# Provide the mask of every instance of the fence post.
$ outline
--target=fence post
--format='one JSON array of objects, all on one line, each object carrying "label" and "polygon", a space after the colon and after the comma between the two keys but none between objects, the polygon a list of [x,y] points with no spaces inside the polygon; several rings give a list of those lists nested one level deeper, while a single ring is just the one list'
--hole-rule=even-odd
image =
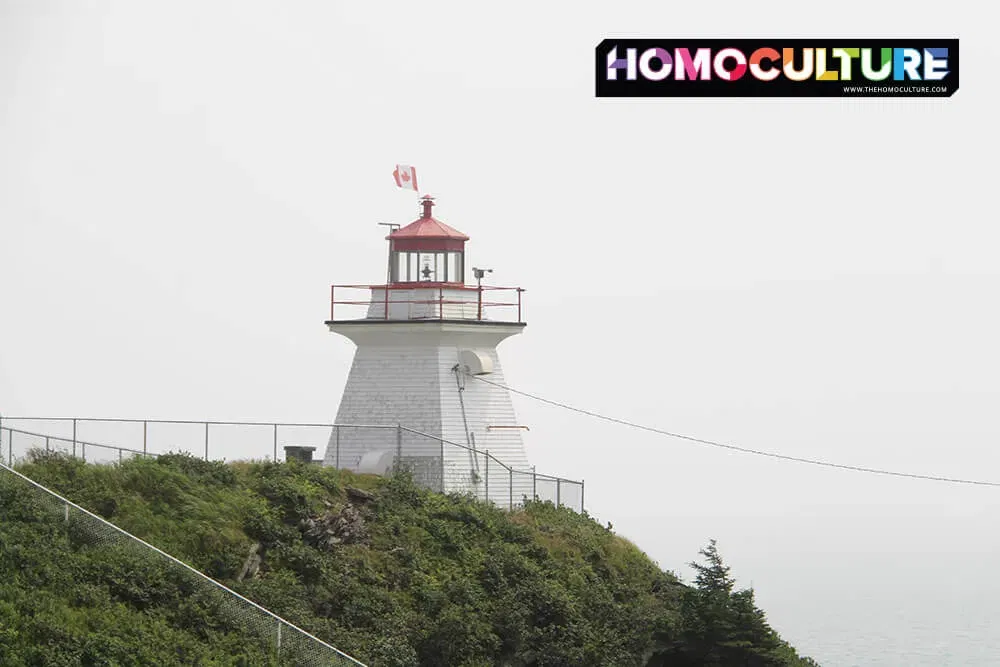
[{"label": "fence post", "polygon": [[205,424],[205,461],[209,461],[209,424],[207,421]]},{"label": "fence post", "polygon": [[536,466],[532,466],[532,500],[538,500],[537,489],[537,479]]},{"label": "fence post", "polygon": [[49,452],[50,450],[50,440],[49,436],[46,436],[45,440],[46,444],[46,452]]},{"label": "fence post", "polygon": [[581,488],[580,509],[581,515],[585,510],[584,498],[585,488],[585,482],[582,478],[580,484]]},{"label": "fence post", "polygon": [[513,510],[513,468],[508,467],[509,479],[509,510]]},{"label": "fence post", "polygon": [[118,449],[119,455],[119,463],[123,462],[122,461],[122,454],[123,450],[120,448]]},{"label": "fence post", "polygon": [[72,432],[73,436],[72,451],[72,455],[75,459],[76,455],[76,447],[77,425],[77,420],[75,417],[72,421]]},{"label": "fence post", "polygon": [[445,439],[440,439],[441,454],[440,481],[440,493],[446,493],[445,480]]},{"label": "fence post", "polygon": [[397,446],[396,469],[397,472],[402,469],[402,428],[401,423],[397,423]]},{"label": "fence post", "polygon": [[274,423],[273,432],[273,462],[277,463],[277,453],[278,431],[278,425]]},{"label": "fence post", "polygon": [[147,420],[143,420],[143,453],[145,458],[147,455],[147,428],[148,424]]},{"label": "fence post", "polygon": [[485,498],[486,502],[489,502],[489,465],[490,457],[488,448],[485,452]]},{"label": "fence post", "polygon": [[69,505],[68,503],[64,503],[64,519],[66,524],[70,523],[69,522]]},{"label": "fence post", "polygon": [[280,657],[282,639],[282,626],[281,621],[278,621],[277,628],[277,652]]},{"label": "fence post", "polygon": [[[10,429],[9,434],[8,442],[9,446],[8,463],[8,467],[12,467],[13,449],[13,439],[14,431]],[[2,449],[0,449],[0,457],[2,457]],[[2,434],[1,430],[0,434]]]},{"label": "fence post", "polygon": [[340,469],[340,428],[339,424],[334,426],[335,438],[335,468]]},{"label": "fence post", "polygon": [[557,499],[556,506],[559,507],[561,506],[561,478],[557,478]]}]

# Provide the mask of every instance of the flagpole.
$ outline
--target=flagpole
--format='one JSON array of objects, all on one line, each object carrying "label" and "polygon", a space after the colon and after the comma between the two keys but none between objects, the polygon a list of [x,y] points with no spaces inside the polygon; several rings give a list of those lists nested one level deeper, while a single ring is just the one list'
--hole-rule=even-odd
[{"label": "flagpole", "polygon": [[[393,174],[397,187],[402,188],[407,188],[404,183],[412,179],[412,185],[411,189],[419,195],[416,177],[416,170],[412,166],[397,164]],[[388,254],[386,287],[387,293],[392,275],[392,258],[394,250],[394,242],[390,235],[401,227],[400,225],[392,223],[379,223],[377,224],[390,227],[390,233]]]}]

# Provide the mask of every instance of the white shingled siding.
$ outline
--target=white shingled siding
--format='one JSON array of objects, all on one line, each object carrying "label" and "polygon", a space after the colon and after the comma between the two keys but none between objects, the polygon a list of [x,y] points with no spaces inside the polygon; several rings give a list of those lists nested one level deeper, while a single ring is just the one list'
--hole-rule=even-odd
[{"label": "white shingled siding", "polygon": [[[461,399],[453,368],[458,362],[458,355],[462,347],[441,347],[441,376],[439,382],[441,390],[442,438],[467,445],[473,438],[477,452],[482,452],[483,456],[477,457],[453,448],[445,448],[445,488],[450,491],[471,491],[480,497],[485,497],[487,486],[485,452],[509,467],[521,471],[529,471],[530,467],[520,429],[488,430],[488,426],[519,426],[509,392],[502,388],[482,382],[467,376],[462,377],[464,388]],[[505,505],[510,502],[511,488],[511,474],[494,460],[489,465],[489,498],[498,504]],[[482,346],[475,348],[488,354],[493,359],[493,372],[482,377],[496,383],[505,384],[501,363],[495,348]],[[527,475],[513,475],[513,497],[516,504],[523,495],[531,496],[531,478]],[[463,401],[469,432],[467,436],[462,411]],[[478,469],[479,482],[474,481],[471,469]],[[478,468],[473,467],[474,458],[478,458]]]},{"label": "white shingled siding", "polygon": [[[396,320],[440,319],[466,319],[475,320],[478,316],[478,291],[449,288],[421,288],[419,289],[397,289],[389,290],[389,319]],[[385,319],[386,301],[386,289],[376,287],[371,290],[372,294],[367,316],[371,319]]]},{"label": "white shingled siding", "polygon": [[[423,346],[360,346],[356,353],[336,418],[336,424],[369,425],[388,425],[401,424],[415,430],[437,435],[441,429],[439,390],[437,372],[438,356],[434,348]],[[358,428],[339,428],[339,463],[341,468],[356,469],[363,453],[374,450],[397,451],[397,429]],[[415,454],[440,456],[440,445],[434,441],[403,432],[404,454]],[[338,444],[335,433],[325,455],[325,464],[336,465],[338,456]]]},{"label": "white shingled siding", "polygon": [[[504,385],[503,371],[495,348],[498,342],[521,329],[503,329],[481,325],[460,325],[453,327],[429,323],[418,329],[387,323],[366,323],[336,330],[352,339],[358,346],[336,419],[337,424],[401,425],[468,447],[471,435],[479,452],[489,451],[492,456],[523,474],[512,475],[495,461],[489,463],[488,496],[502,507],[532,495],[532,477],[520,429],[488,430],[488,426],[519,426],[508,391],[464,376],[462,397],[469,429],[467,435],[454,370],[462,349],[475,349],[493,358],[493,372],[482,377]],[[340,428],[332,437],[323,462],[355,470],[363,454],[375,450],[398,452],[397,429]],[[460,447],[446,445],[442,450],[445,459],[443,491],[469,492],[482,498],[487,494],[487,464],[483,455],[476,456]],[[402,462],[420,471],[426,484],[440,489],[442,445],[437,440],[402,432]]]}]

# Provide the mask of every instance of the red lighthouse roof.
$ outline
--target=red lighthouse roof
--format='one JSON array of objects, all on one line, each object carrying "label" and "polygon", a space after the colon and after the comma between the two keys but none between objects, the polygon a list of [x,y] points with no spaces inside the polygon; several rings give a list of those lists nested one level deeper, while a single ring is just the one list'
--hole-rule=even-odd
[{"label": "red lighthouse roof", "polygon": [[426,195],[420,199],[424,210],[422,217],[404,227],[389,234],[386,238],[393,242],[394,248],[398,250],[461,250],[465,242],[469,240],[468,236],[431,216],[431,209],[435,204],[432,196]]}]

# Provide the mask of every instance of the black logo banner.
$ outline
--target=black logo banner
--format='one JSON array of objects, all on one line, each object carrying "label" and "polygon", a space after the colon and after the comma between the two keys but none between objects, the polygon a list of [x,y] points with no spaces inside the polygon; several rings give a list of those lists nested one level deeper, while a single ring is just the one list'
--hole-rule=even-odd
[{"label": "black logo banner", "polygon": [[951,39],[674,39],[605,39],[596,48],[596,97],[951,97],[959,87],[959,39]]}]

